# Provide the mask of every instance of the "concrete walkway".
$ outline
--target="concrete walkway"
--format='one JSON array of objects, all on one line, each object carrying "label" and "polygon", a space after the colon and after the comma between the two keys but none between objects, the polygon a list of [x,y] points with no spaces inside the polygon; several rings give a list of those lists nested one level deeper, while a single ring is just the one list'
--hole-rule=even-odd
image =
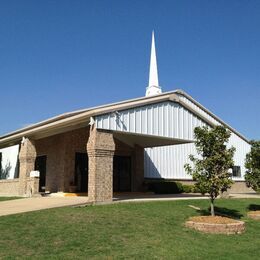
[{"label": "concrete walkway", "polygon": [[[148,194],[142,193],[138,194],[134,194],[128,193],[130,194],[122,194],[124,193],[116,195],[113,199],[113,202],[117,203],[118,202],[135,202],[156,201],[163,201],[180,200],[184,200],[205,199],[209,199],[209,197],[205,195],[205,196],[202,195],[198,193],[196,194],[187,193],[186,195],[185,193],[179,194]],[[260,194],[258,194],[253,192],[251,193],[238,193],[230,194],[228,198],[233,199],[241,199],[246,198],[244,199],[253,198],[259,198],[260,200]]]},{"label": "concrete walkway", "polygon": [[36,198],[27,198],[14,200],[4,201],[0,202],[0,216],[9,215],[27,212],[34,211],[42,210],[45,209],[62,207],[67,206],[74,206],[87,204],[89,198],[85,197],[38,197]]},{"label": "concrete walkway", "polygon": [[229,198],[235,198],[239,199],[248,198],[256,198],[260,199],[260,194],[258,193],[250,192],[252,193],[234,193],[230,194]]},{"label": "concrete walkway", "polygon": [[117,203],[124,202],[137,202],[156,201],[162,201],[181,200],[185,200],[204,199],[208,199],[208,197],[207,196],[203,196],[200,194],[147,194],[143,193],[137,194],[123,194],[124,193],[114,196],[113,201],[113,202]]}]

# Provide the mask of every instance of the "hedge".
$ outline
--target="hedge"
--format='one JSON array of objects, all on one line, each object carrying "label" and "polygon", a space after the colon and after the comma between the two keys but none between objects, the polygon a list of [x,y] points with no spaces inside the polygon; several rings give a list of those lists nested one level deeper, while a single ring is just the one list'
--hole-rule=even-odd
[{"label": "hedge", "polygon": [[157,194],[171,194],[182,193],[183,191],[183,186],[182,184],[178,182],[168,181],[164,181],[160,182],[156,182],[148,183],[148,188],[151,192],[152,191]]},{"label": "hedge", "polygon": [[201,193],[201,191],[194,185],[186,185],[176,181],[159,180],[155,180],[147,181],[149,180],[145,181],[145,182],[148,188],[148,190],[153,192],[157,194],[169,194],[188,193]]}]

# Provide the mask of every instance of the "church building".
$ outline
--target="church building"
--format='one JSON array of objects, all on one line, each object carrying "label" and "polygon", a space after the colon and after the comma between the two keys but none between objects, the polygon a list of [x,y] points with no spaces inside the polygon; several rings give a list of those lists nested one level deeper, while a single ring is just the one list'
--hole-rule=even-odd
[{"label": "church building", "polygon": [[138,98],[86,109],[63,114],[7,134],[0,137],[0,170],[2,178],[0,182],[0,194],[11,195],[33,196],[41,193],[74,192],[88,192],[88,200],[94,202],[107,202],[112,201],[114,192],[134,192],[145,191],[145,181],[159,179],[177,180],[183,183],[192,183],[192,178],[184,171],[184,164],[189,162],[189,154],[196,154],[194,142],[194,128],[198,126],[208,126],[223,125],[231,131],[229,145],[236,148],[234,159],[235,165],[232,170],[232,178],[235,182],[232,188],[232,192],[248,192],[244,181],[245,169],[244,164],[246,155],[250,150],[249,141],[242,135],[182,90],[176,90],[163,93],[158,78],[155,42],[153,33],[152,38],[149,81],[145,96]]}]

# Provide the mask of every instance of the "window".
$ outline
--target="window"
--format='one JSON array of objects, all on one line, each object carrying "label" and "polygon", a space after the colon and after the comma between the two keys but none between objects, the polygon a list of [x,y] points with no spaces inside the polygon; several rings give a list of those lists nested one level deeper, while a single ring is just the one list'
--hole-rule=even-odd
[{"label": "window", "polygon": [[232,176],[235,177],[241,177],[241,167],[239,166],[233,166],[232,171]]}]

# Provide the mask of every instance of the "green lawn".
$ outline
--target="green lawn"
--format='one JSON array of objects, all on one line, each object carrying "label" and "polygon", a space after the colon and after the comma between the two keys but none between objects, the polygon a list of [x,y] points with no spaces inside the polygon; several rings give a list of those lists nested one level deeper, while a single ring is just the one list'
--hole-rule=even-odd
[{"label": "green lawn", "polygon": [[260,199],[229,199],[216,201],[218,210],[242,219],[246,222],[246,233],[239,235],[216,235],[204,234],[185,228],[183,224],[187,217],[200,214],[195,210],[187,206],[191,204],[207,211],[208,205],[208,200],[157,202],[118,204],[98,206],[90,206],[82,208],[61,208],[8,216],[0,217],[0,259],[30,258],[37,259],[121,259],[129,258],[134,259],[234,259],[238,260],[245,259],[259,259],[260,253],[260,221],[254,221],[245,217],[249,207],[260,208]]},{"label": "green lawn", "polygon": [[0,203],[2,201],[11,200],[23,198],[21,197],[0,197]]}]

